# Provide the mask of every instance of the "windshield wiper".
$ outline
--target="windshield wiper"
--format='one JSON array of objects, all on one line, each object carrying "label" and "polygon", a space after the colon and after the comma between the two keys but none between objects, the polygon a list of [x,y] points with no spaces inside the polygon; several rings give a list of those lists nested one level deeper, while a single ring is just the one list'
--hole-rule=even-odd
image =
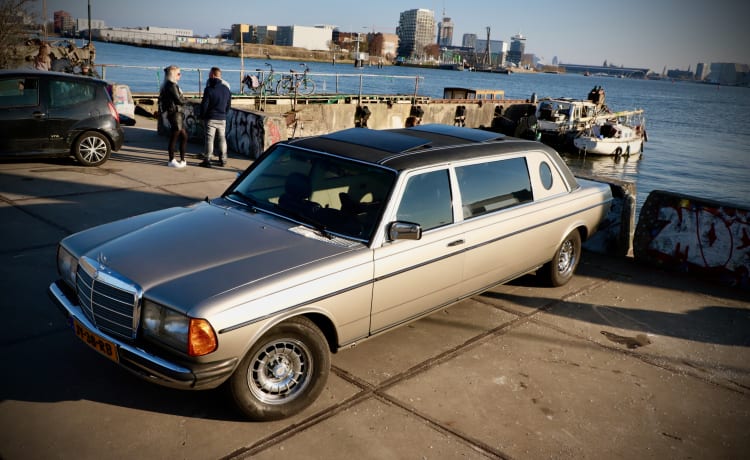
[{"label": "windshield wiper", "polygon": [[308,215],[300,213],[301,212],[289,208],[279,204],[276,206],[286,212],[290,216],[296,220],[310,225],[315,229],[320,232],[323,236],[329,239],[333,239],[333,235],[329,231],[326,225],[314,218]]},{"label": "windshield wiper", "polygon": [[254,198],[242,192],[237,190],[233,190],[227,195],[235,195],[241,198],[243,203],[249,207],[250,207],[251,211],[256,212],[258,211],[258,201]]}]

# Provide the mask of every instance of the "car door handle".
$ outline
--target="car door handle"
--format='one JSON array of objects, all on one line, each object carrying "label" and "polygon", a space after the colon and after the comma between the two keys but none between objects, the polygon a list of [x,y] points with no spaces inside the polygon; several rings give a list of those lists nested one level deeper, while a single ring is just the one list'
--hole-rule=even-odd
[{"label": "car door handle", "polygon": [[451,247],[452,247],[464,244],[465,241],[463,239],[459,239],[451,242],[446,246]]},{"label": "car door handle", "polygon": [[32,116],[37,119],[45,118],[45,113],[36,111],[37,112],[33,112]]}]

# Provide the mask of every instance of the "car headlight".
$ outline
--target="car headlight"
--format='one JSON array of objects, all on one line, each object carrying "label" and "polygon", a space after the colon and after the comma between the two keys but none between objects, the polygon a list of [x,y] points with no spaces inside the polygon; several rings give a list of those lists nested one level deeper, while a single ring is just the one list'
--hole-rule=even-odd
[{"label": "car headlight", "polygon": [[141,327],[144,335],[148,338],[155,340],[192,356],[201,356],[213,352],[217,347],[217,340],[215,332],[208,321],[204,319],[192,318],[150,301],[144,299],[142,311],[142,320]]},{"label": "car headlight", "polygon": [[78,266],[78,260],[66,249],[62,246],[58,246],[57,263],[58,272],[62,278],[71,288],[75,288],[76,282],[76,274]]}]

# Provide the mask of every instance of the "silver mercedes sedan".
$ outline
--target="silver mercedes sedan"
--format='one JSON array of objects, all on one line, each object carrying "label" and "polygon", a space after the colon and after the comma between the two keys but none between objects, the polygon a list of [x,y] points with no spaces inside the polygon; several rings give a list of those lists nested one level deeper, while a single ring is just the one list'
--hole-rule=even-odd
[{"label": "silver mercedes sedan", "polygon": [[331,353],[434,312],[498,284],[534,272],[555,287],[569,282],[581,257],[581,242],[592,235],[607,213],[613,196],[608,185],[575,178],[555,151],[540,143],[510,138],[496,133],[444,125],[424,125],[416,127],[381,131],[358,128],[275,144],[219,197],[189,206],[148,213],[85,230],[61,240],[58,252],[59,279],[49,287],[50,295],[68,318],[74,334],[105,357],[149,381],[176,388],[203,389],[225,386],[240,410],[252,420],[272,420],[295,414],[309,405],[322,392],[329,374]]}]

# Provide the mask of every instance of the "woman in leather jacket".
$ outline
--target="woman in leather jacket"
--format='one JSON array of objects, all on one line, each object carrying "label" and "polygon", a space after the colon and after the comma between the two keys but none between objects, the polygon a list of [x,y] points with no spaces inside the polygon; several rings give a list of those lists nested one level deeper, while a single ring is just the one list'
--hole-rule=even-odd
[{"label": "woman in leather jacket", "polygon": [[[167,166],[178,168],[186,167],[185,154],[188,135],[185,126],[185,117],[183,107],[186,102],[182,92],[178,84],[181,74],[180,68],[174,65],[170,65],[164,69],[165,75],[164,81],[161,87],[159,97],[159,107],[160,113],[166,113],[167,120],[171,131],[168,147],[169,161]],[[175,144],[179,139],[179,144],[180,160],[175,160]]]}]

